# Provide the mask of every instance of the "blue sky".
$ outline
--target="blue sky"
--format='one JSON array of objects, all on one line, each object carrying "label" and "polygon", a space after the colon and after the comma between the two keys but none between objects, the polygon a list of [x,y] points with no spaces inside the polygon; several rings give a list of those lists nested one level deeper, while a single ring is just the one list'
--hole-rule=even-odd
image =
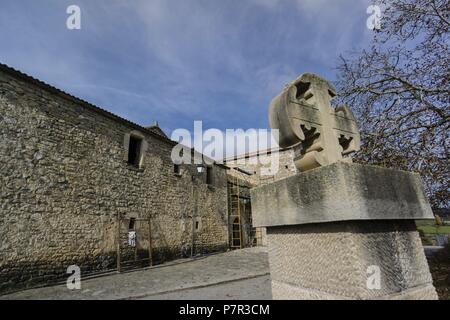
[{"label": "blue sky", "polygon": [[[70,0],[0,0],[0,61],[141,125],[149,125],[156,119],[167,133],[177,128],[193,129],[193,120],[203,120],[203,128],[268,128],[267,110],[269,102],[288,82],[304,72],[315,72],[331,80],[335,79],[335,67],[339,54],[366,46],[370,40],[371,32],[366,26],[366,8],[372,1],[360,0],[131,0]],[[81,8],[81,30],[67,30],[66,25],[66,8],[73,3]]]}]

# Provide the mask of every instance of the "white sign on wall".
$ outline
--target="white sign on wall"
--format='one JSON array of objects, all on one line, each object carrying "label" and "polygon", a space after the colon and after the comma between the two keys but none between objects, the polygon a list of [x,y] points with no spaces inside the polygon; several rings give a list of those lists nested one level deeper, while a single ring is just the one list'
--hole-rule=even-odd
[{"label": "white sign on wall", "polygon": [[135,247],[136,245],[136,232],[134,231],[129,231],[128,234],[128,245],[132,247]]}]

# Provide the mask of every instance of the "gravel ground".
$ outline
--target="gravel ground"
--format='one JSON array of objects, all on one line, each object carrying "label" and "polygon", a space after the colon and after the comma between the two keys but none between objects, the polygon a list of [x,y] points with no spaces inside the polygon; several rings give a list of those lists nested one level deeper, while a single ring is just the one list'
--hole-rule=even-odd
[{"label": "gravel ground", "polygon": [[220,284],[204,287],[192,289],[181,290],[169,293],[152,295],[140,298],[143,300],[271,300],[272,298],[270,280],[270,275],[264,275],[253,278],[244,280],[237,280]]},{"label": "gravel ground", "polygon": [[[257,289],[264,288],[267,292],[257,292],[253,293],[254,298],[270,297],[270,285],[259,276],[268,275],[269,271],[266,247],[256,247],[232,251],[200,258],[193,260],[187,259],[142,270],[118,274],[116,273],[95,278],[82,280],[80,290],[68,290],[65,284],[55,286],[32,289],[2,296],[0,299],[120,299],[135,299],[159,296],[163,299],[192,299],[189,297],[204,297],[221,299],[230,294],[229,299],[243,299],[247,297],[252,300],[252,288],[247,285],[255,285]],[[239,284],[237,280],[244,280],[245,284]],[[187,290],[196,287],[200,289]]]}]

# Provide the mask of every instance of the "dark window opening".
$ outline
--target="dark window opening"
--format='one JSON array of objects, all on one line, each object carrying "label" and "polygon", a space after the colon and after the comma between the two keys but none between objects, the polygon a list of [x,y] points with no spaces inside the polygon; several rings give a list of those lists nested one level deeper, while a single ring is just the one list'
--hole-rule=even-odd
[{"label": "dark window opening", "polygon": [[180,165],[176,164],[175,163],[173,169],[175,174],[180,174],[181,170],[180,172]]},{"label": "dark window opening", "polygon": [[135,225],[136,219],[134,218],[130,218],[129,223],[129,230],[133,230],[135,229]]},{"label": "dark window opening", "polygon": [[130,136],[129,146],[128,153],[128,163],[133,165],[137,167],[139,167],[140,157],[140,153],[141,149],[142,139],[132,136]]},{"label": "dark window opening", "polygon": [[211,184],[213,183],[212,168],[213,167],[207,167],[206,170],[206,182],[207,184]]},{"label": "dark window opening", "polygon": [[195,229],[198,230],[199,228],[199,223],[197,220],[195,223]]}]

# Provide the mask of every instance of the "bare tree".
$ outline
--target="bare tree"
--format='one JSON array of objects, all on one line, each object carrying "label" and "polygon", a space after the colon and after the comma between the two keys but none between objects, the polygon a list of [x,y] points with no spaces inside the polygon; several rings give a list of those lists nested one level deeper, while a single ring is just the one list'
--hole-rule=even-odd
[{"label": "bare tree", "polygon": [[442,0],[385,0],[380,2],[384,9],[382,14],[381,29],[375,32],[370,50],[349,53],[346,57],[342,57],[338,69],[337,85],[340,95],[339,102],[349,105],[359,120],[362,135],[363,147],[356,157],[356,161],[419,172],[424,180],[426,191],[433,207],[449,207],[449,175],[448,148],[450,142],[448,138],[450,107],[450,53],[449,49],[450,39],[450,1]]}]

